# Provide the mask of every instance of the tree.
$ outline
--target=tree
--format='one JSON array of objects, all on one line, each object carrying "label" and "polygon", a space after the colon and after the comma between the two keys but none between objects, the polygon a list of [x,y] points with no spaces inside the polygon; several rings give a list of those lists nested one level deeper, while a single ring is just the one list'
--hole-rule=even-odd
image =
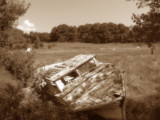
[{"label": "tree", "polygon": [[49,33],[45,32],[41,33],[38,33],[39,37],[41,42],[50,42],[50,38]]},{"label": "tree", "polygon": [[16,22],[20,16],[21,16],[26,12],[30,5],[31,4],[26,3],[25,0],[0,0],[0,30],[4,30],[8,28],[13,27],[13,26]]},{"label": "tree", "polygon": [[39,34],[35,34],[34,46],[37,50],[40,46],[40,39],[38,35]]},{"label": "tree", "polygon": [[19,17],[23,15],[27,10],[29,8],[30,4],[26,3],[25,0],[0,0],[0,47],[4,47],[4,46],[8,45],[9,41],[6,40],[8,40],[7,38],[8,36],[6,32],[5,32],[6,30],[11,28],[15,26]]},{"label": "tree", "polygon": [[76,42],[93,43],[102,43],[119,42],[127,42],[127,36],[129,32],[129,27],[126,26],[122,24],[117,24],[113,23],[109,22],[111,23],[101,23],[89,24],[81,25],[77,27],[73,26],[68,26],[64,24],[53,28],[50,34],[50,41],[53,42]]},{"label": "tree", "polygon": [[61,24],[63,25],[60,25],[56,27],[53,28],[50,34],[50,40],[53,42],[58,42],[56,41],[63,42],[73,42],[77,41],[77,28],[74,26],[69,26],[65,24]]},{"label": "tree", "polygon": [[20,30],[15,28],[11,28],[13,29],[9,29],[5,30],[6,33],[8,37],[8,44],[10,48],[12,48],[17,47],[15,46],[19,44],[23,44],[23,45],[27,43],[27,40],[23,31]]},{"label": "tree", "polygon": [[132,18],[133,20],[138,26],[141,30],[142,32],[143,30],[143,36],[145,33],[146,37],[146,41],[145,42],[150,46],[152,46],[151,49],[152,47],[152,53],[153,55],[153,43],[160,40],[159,37],[160,39],[160,0],[138,0],[137,4],[138,8],[142,8],[147,7],[149,8],[149,11],[146,13],[142,13],[141,15],[137,15],[133,14]]}]

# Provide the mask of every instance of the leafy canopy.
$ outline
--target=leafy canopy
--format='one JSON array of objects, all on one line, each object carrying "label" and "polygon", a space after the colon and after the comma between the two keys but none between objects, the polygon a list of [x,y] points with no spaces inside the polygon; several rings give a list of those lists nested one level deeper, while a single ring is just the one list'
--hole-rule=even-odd
[{"label": "leafy canopy", "polygon": [[132,18],[133,20],[138,26],[141,30],[143,34],[141,35],[144,35],[145,33],[146,38],[146,42],[150,44],[151,43],[156,42],[154,41],[159,41],[160,35],[160,0],[137,0],[137,4],[138,8],[142,8],[147,7],[149,8],[149,11],[146,13],[142,13],[141,15],[137,15],[133,14]]},{"label": "leafy canopy", "polygon": [[10,41],[8,39],[9,35],[8,34],[8,29],[9,29],[13,28],[16,24],[19,17],[20,17],[26,12],[30,5],[30,4],[25,2],[25,0],[0,0],[0,47],[4,47],[9,45],[10,43]]},{"label": "leafy canopy", "polygon": [[31,4],[26,3],[25,0],[0,0],[0,30],[4,30],[8,28],[13,27],[20,16],[21,16],[26,12],[30,5]]}]

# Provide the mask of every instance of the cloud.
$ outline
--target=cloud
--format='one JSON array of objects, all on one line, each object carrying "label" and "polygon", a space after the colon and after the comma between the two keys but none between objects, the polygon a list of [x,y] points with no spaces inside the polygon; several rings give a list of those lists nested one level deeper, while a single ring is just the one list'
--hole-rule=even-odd
[{"label": "cloud", "polygon": [[35,27],[35,25],[28,20],[25,20],[24,23],[26,26],[31,27]]},{"label": "cloud", "polygon": [[35,25],[28,20],[25,20],[22,25],[18,25],[17,28],[27,33],[31,32],[32,31],[36,31]]}]

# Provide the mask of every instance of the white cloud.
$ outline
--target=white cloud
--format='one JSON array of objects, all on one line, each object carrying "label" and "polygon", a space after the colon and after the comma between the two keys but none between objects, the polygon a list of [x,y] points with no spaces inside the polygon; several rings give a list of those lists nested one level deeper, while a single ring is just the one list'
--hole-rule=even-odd
[{"label": "white cloud", "polygon": [[26,26],[31,27],[35,27],[35,25],[28,20],[25,20],[24,23]]},{"label": "white cloud", "polygon": [[36,31],[35,25],[28,20],[25,20],[22,25],[18,25],[17,28],[27,33],[31,32],[32,31]]}]

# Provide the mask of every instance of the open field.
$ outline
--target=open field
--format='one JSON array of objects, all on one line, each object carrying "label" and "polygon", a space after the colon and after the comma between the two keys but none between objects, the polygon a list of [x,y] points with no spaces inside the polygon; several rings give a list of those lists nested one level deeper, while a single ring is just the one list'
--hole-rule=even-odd
[{"label": "open field", "polygon": [[160,111],[158,111],[160,108],[160,52],[160,44],[157,44],[156,47],[155,53],[154,55],[150,55],[150,49],[145,45],[144,45],[139,48],[137,48],[138,44],[93,44],[73,43],[55,43],[55,44],[52,48],[48,49],[46,44],[43,49],[37,49],[32,51],[35,53],[35,66],[39,67],[45,65],[63,61],[73,57],[78,54],[96,54],[98,60],[102,62],[106,62],[113,63],[121,70],[124,70],[125,72],[124,78],[126,86],[127,92],[127,97],[128,101],[126,110],[127,112],[127,118],[130,120],[150,120],[151,117],[152,119],[153,120],[158,120],[158,114],[160,114]]},{"label": "open field", "polygon": [[[150,117],[157,116],[154,114],[156,114],[153,108],[155,104],[159,105],[160,103],[160,73],[160,47],[158,43],[156,46],[155,55],[150,55],[150,49],[145,45],[144,45],[139,48],[138,49],[136,44],[87,44],[73,43],[75,44],[69,43],[57,43],[53,48],[49,49],[42,49],[33,51],[36,53],[35,60],[36,64],[40,66],[43,65],[47,64],[51,64],[69,59],[69,58],[73,57],[78,54],[96,54],[98,60],[104,62],[108,62],[113,63],[120,69],[125,71],[125,74],[124,79],[126,84],[127,94],[128,103],[126,108],[128,112],[128,118],[129,120],[133,113],[129,113],[129,111],[134,113],[135,118],[133,119],[149,119],[149,115],[148,117],[143,115],[148,113],[152,114]],[[132,105],[128,104],[132,102]],[[146,107],[147,105],[148,109],[147,111]],[[151,112],[146,112],[149,111]]]},{"label": "open field", "polygon": [[[155,53],[154,55],[150,55],[150,50],[146,45],[142,45],[139,49],[137,44],[91,44],[73,43],[75,44],[69,43],[57,43],[53,48],[49,49],[46,48],[33,51],[36,53],[35,60],[35,64],[39,66],[42,66],[47,64],[51,64],[69,59],[69,58],[73,57],[78,54],[96,54],[98,60],[104,62],[108,62],[113,63],[120,69],[125,71],[124,79],[126,84],[127,94],[127,99],[128,99],[126,111],[127,111],[127,118],[137,120],[135,119],[142,120],[148,119],[152,118],[156,120],[160,119],[158,118],[157,117],[159,113],[158,108],[160,108],[160,73],[160,45],[158,44],[157,43]],[[154,109],[155,105],[157,108]]]}]

